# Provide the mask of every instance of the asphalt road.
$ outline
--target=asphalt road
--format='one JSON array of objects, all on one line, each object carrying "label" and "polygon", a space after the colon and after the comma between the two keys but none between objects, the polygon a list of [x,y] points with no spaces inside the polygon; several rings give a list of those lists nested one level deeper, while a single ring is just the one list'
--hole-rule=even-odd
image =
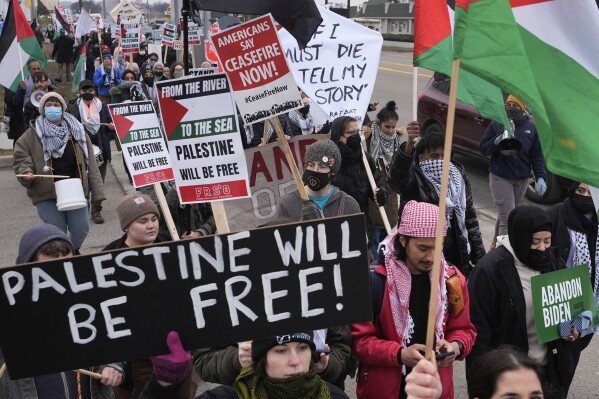
[{"label": "asphalt road", "polygon": [[[0,158],[0,200],[3,222],[0,232],[0,267],[13,265],[17,254],[18,241],[23,233],[30,227],[40,222],[35,209],[26,195],[25,189],[18,183],[10,166],[10,160]],[[413,76],[410,53],[383,53],[378,76],[372,101],[379,101],[381,107],[387,100],[394,100],[398,103],[401,126],[411,120],[412,108],[411,93]],[[92,253],[98,251],[121,234],[115,209],[119,199],[126,193],[134,190],[127,181],[122,165],[122,159],[119,153],[114,153],[114,159],[108,170],[105,187],[107,199],[104,203],[103,213],[106,223],[102,225],[91,225],[90,233],[82,248],[82,253]],[[492,240],[496,211],[488,188],[487,165],[478,161],[462,157],[457,157],[465,166],[472,186],[475,203],[484,240],[487,248]],[[578,399],[599,397],[597,390],[599,378],[599,368],[595,368],[594,359],[599,358],[599,340],[595,338],[583,354],[568,398]],[[467,398],[463,365],[458,361],[454,373],[454,378],[456,389],[456,398]],[[418,89],[422,90],[432,75],[429,71],[420,70],[418,76]],[[355,398],[355,380],[347,380],[346,391],[351,398]],[[200,391],[212,385],[201,383]]]}]

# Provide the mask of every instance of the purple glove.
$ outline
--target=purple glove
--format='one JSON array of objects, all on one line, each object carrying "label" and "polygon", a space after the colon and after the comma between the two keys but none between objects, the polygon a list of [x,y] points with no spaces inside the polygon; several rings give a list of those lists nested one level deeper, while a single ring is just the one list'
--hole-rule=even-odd
[{"label": "purple glove", "polygon": [[157,380],[172,384],[176,384],[182,382],[186,377],[191,358],[191,354],[184,350],[178,334],[176,331],[170,331],[167,337],[167,344],[171,353],[169,354],[153,357],[153,372]]}]

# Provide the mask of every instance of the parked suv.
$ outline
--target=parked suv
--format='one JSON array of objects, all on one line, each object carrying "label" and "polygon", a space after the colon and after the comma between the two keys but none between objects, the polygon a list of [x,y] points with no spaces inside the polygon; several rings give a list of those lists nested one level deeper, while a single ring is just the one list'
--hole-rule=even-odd
[{"label": "parked suv", "polygon": [[[483,156],[480,152],[479,145],[487,127],[491,123],[489,119],[482,117],[474,106],[457,101],[456,105],[452,151],[456,153],[478,158],[488,163],[490,158]],[[436,73],[419,97],[417,111],[417,118],[421,125],[424,133],[434,132],[445,133],[449,96],[450,80],[444,75]],[[534,189],[534,182],[532,178],[526,193],[527,198],[534,202],[547,204],[557,202],[565,196],[567,187],[571,184],[571,180],[553,174],[547,170],[547,190],[543,196],[538,195]]]}]

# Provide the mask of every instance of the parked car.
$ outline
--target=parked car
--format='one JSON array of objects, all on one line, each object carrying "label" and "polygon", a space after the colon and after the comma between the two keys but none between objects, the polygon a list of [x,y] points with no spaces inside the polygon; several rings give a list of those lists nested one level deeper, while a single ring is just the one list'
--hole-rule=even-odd
[{"label": "parked car", "polygon": [[[450,81],[446,75],[436,74],[418,97],[417,118],[421,125],[423,134],[431,132],[445,134],[449,96]],[[488,163],[490,159],[480,153],[479,145],[488,125],[492,121],[481,116],[474,106],[457,101],[455,115],[452,152],[480,159]],[[547,170],[547,190],[543,196],[538,195],[534,189],[534,181],[532,177],[525,196],[530,200],[537,203],[548,204],[557,202],[565,197],[566,191],[571,184],[572,180],[553,174]]]}]

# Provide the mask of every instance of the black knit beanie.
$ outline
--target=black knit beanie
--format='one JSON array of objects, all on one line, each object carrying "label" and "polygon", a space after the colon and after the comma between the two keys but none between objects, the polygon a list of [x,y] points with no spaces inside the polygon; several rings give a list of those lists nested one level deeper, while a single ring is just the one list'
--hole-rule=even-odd
[{"label": "black knit beanie", "polygon": [[252,359],[254,364],[264,357],[271,348],[291,342],[302,342],[308,344],[313,352],[314,352],[316,348],[313,339],[313,332],[296,332],[298,333],[287,334],[252,340]]}]

